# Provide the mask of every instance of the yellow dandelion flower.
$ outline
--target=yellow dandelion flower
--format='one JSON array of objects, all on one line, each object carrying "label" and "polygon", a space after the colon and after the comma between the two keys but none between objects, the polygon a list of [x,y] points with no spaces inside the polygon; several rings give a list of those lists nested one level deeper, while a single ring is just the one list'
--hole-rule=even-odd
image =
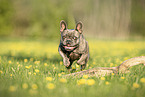
[{"label": "yellow dandelion flower", "polygon": [[10,74],[11,77],[14,75]]},{"label": "yellow dandelion flower", "polygon": [[19,62],[17,62],[17,65],[19,65]]},{"label": "yellow dandelion flower", "polygon": [[44,63],[44,66],[48,66],[48,64],[46,63]]},{"label": "yellow dandelion flower", "polygon": [[45,86],[49,89],[54,89],[55,87],[56,86],[52,83],[49,83]]},{"label": "yellow dandelion flower", "polygon": [[113,63],[110,63],[110,67],[114,66],[113,65]]},{"label": "yellow dandelion flower", "polygon": [[61,74],[65,74],[65,72],[61,72]]},{"label": "yellow dandelion flower", "polygon": [[115,75],[113,72],[112,75]]},{"label": "yellow dandelion flower", "polygon": [[105,80],[105,77],[101,77],[101,80]]},{"label": "yellow dandelion flower", "polygon": [[32,73],[35,75],[36,75],[36,73]]},{"label": "yellow dandelion flower", "polygon": [[61,77],[62,74],[60,73],[59,72],[58,77]]},{"label": "yellow dandelion flower", "polygon": [[58,80],[62,83],[66,83],[68,81],[64,78],[62,78]]},{"label": "yellow dandelion flower", "polygon": [[72,67],[72,69],[77,69],[74,67]]},{"label": "yellow dandelion flower", "polygon": [[93,79],[88,79],[87,82],[88,85],[94,85],[95,84],[95,80]]},{"label": "yellow dandelion flower", "polygon": [[121,79],[125,79],[125,77],[121,77]]},{"label": "yellow dandelion flower", "polygon": [[133,88],[139,88],[141,86],[139,84],[135,83],[133,83]]},{"label": "yellow dandelion flower", "polygon": [[111,84],[107,81],[104,83],[107,85]]},{"label": "yellow dandelion flower", "polygon": [[77,84],[80,85],[86,84],[86,79],[81,79],[77,81]]},{"label": "yellow dandelion flower", "polygon": [[31,88],[32,86],[32,90],[33,88],[34,90],[38,89],[38,86],[36,84],[32,84]]},{"label": "yellow dandelion flower", "polygon": [[3,71],[0,70],[0,73],[3,74]]},{"label": "yellow dandelion flower", "polygon": [[15,92],[17,88],[15,87],[17,86],[10,86],[9,89],[10,92]]},{"label": "yellow dandelion flower", "polygon": [[28,59],[24,59],[24,62],[28,62]]},{"label": "yellow dandelion flower", "polygon": [[83,75],[83,78],[87,79],[88,77],[88,75]]},{"label": "yellow dandelion flower", "polygon": [[31,75],[31,72],[28,72],[29,75]]},{"label": "yellow dandelion flower", "polygon": [[25,66],[26,70],[27,69],[31,68],[29,66]]},{"label": "yellow dandelion flower", "polygon": [[33,65],[29,65],[29,68],[33,67],[31,66]]},{"label": "yellow dandelion flower", "polygon": [[37,69],[35,69],[35,72],[38,73],[40,71]]},{"label": "yellow dandelion flower", "polygon": [[60,65],[64,64],[62,63],[64,62],[60,61]]},{"label": "yellow dandelion flower", "polygon": [[34,64],[39,64],[41,62],[39,61],[35,61]]},{"label": "yellow dandelion flower", "polygon": [[95,63],[97,62],[93,62],[93,65],[97,64]]},{"label": "yellow dandelion flower", "polygon": [[9,59],[8,63],[11,64],[12,63]]},{"label": "yellow dandelion flower", "polygon": [[145,78],[141,78],[140,81],[141,83],[145,83]]},{"label": "yellow dandelion flower", "polygon": [[52,77],[46,77],[46,80],[51,81],[52,81]]},{"label": "yellow dandelion flower", "polygon": [[23,89],[27,89],[28,88],[28,84],[27,83],[23,83],[22,86]]}]

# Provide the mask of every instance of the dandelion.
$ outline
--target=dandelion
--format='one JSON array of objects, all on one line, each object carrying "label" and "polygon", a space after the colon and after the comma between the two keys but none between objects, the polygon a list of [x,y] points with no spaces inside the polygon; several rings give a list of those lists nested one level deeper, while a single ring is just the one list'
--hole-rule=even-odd
[{"label": "dandelion", "polygon": [[3,74],[3,71],[0,70],[0,73]]},{"label": "dandelion", "polygon": [[88,77],[88,75],[83,75],[83,78],[87,79]]},{"label": "dandelion", "polygon": [[9,89],[10,92],[12,92],[16,91],[16,86],[10,86]]},{"label": "dandelion", "polygon": [[24,59],[25,64],[27,62],[29,61],[26,59]]},{"label": "dandelion", "polygon": [[11,77],[14,75],[10,74]]},{"label": "dandelion", "polygon": [[79,65],[76,64],[76,68],[79,68]]},{"label": "dandelion", "polygon": [[86,84],[86,79],[81,79],[77,81],[77,84],[80,85]]},{"label": "dandelion", "polygon": [[32,90],[33,88],[34,90],[38,89],[38,86],[36,84],[32,84],[31,88],[32,86]]},{"label": "dandelion", "polygon": [[46,77],[46,80],[51,81],[52,81],[52,77]]},{"label": "dandelion", "polygon": [[34,64],[39,64],[41,62],[39,61],[35,61]]},{"label": "dandelion", "polygon": [[60,65],[64,64],[62,63],[64,62],[60,61]]},{"label": "dandelion", "polygon": [[55,86],[53,83],[48,83],[46,86],[47,88],[52,90],[53,88],[54,90]]},{"label": "dandelion", "polygon": [[93,79],[88,79],[87,82],[88,85],[94,85],[95,84],[95,80]]},{"label": "dandelion", "polygon": [[107,81],[104,83],[107,85],[111,84]]},{"label": "dandelion", "polygon": [[29,68],[33,67],[31,66],[33,65],[29,65]]},{"label": "dandelion", "polygon": [[44,66],[48,66],[48,64],[46,63],[44,63]]},{"label": "dandelion", "polygon": [[36,73],[32,73],[35,75],[36,75]]},{"label": "dandelion", "polygon": [[31,68],[29,66],[25,66],[26,70],[27,69]]},{"label": "dandelion", "polygon": [[77,69],[74,67],[72,67],[72,69]]},{"label": "dandelion", "polygon": [[105,80],[105,77],[101,77],[101,80]]},{"label": "dandelion", "polygon": [[145,83],[145,78],[141,78],[140,81],[141,83]]},{"label": "dandelion", "polygon": [[12,63],[9,59],[8,63],[11,64]]},{"label": "dandelion", "polygon": [[139,84],[135,83],[133,83],[133,88],[139,88],[141,86]]},{"label": "dandelion", "polygon": [[125,79],[125,77],[121,77],[121,79]]},{"label": "dandelion", "polygon": [[27,89],[28,88],[28,84],[27,83],[23,83],[22,86],[23,89]]},{"label": "dandelion", "polygon": [[113,65],[113,63],[110,63],[110,67],[114,66]]},{"label": "dandelion", "polygon": [[58,77],[61,77],[62,74],[60,73],[59,72]]},{"label": "dandelion", "polygon": [[29,75],[31,75],[31,72],[28,72]]},{"label": "dandelion", "polygon": [[40,71],[37,69],[35,69],[35,72],[38,73]]},{"label": "dandelion", "polygon": [[93,65],[97,64],[95,63],[97,62],[93,62]]},{"label": "dandelion", "polygon": [[65,74],[65,72],[61,72],[61,74]]},{"label": "dandelion", "polygon": [[64,78],[62,78],[58,80],[62,83],[66,83],[68,81]]},{"label": "dandelion", "polygon": [[116,74],[112,73],[112,76]]}]

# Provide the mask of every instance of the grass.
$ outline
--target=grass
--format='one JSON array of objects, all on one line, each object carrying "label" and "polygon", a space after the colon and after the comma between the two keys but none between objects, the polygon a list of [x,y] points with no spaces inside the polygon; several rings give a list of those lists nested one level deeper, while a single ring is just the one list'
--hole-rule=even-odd
[{"label": "grass", "polygon": [[[63,65],[62,60],[58,52],[58,47],[59,41],[55,40],[56,41],[25,41],[19,40],[21,41],[0,40],[0,96],[1,97],[47,97],[89,97],[87,96],[96,97],[144,97],[145,95],[145,68],[142,64],[138,66],[135,66],[131,68],[129,73],[125,74],[120,74],[118,75],[112,74],[108,76],[96,78],[97,77],[89,77],[85,75],[81,78],[76,78],[70,77],[68,78],[64,78],[63,75],[68,73],[66,69]],[[122,62],[127,59],[138,56],[143,56],[145,53],[145,43],[143,40],[139,41],[110,41],[90,39],[88,41],[90,49],[90,59],[87,65],[86,69],[97,67],[107,67],[118,66]],[[80,71],[79,66],[74,63],[72,68],[77,70],[75,71]]]}]

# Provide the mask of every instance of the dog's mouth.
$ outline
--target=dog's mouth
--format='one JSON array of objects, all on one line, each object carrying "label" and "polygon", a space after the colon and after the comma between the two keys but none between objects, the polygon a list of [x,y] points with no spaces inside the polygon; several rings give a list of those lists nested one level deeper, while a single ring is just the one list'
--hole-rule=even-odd
[{"label": "dog's mouth", "polygon": [[74,46],[62,46],[64,47],[66,51],[71,51],[75,49],[76,47],[77,46],[72,47]]}]

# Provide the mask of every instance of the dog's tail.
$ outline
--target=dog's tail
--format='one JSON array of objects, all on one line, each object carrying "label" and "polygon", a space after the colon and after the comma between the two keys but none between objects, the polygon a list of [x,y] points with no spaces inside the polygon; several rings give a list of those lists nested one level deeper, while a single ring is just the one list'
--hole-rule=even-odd
[{"label": "dog's tail", "polygon": [[120,64],[119,66],[115,67],[102,67],[94,68],[82,71],[69,74],[63,76],[66,76],[64,77],[72,76],[76,76],[80,77],[84,75],[85,74],[87,74],[89,76],[97,76],[97,77],[101,76],[110,75],[112,73],[126,73],[129,68],[130,67],[141,64],[144,64],[145,66],[145,56],[141,56],[139,57],[135,57],[127,60]]}]

